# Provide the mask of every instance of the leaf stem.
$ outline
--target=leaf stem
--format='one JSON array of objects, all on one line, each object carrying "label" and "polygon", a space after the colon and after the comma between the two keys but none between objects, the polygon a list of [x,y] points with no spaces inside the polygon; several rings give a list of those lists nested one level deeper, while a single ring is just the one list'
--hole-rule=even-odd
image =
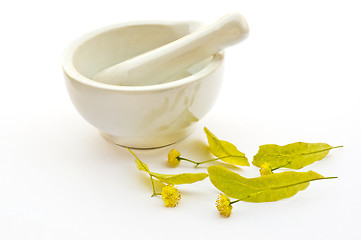
[{"label": "leaf stem", "polygon": [[196,166],[196,167],[201,163],[197,162],[196,162],[192,160],[186,158],[180,157],[178,157],[178,160],[182,160],[190,162],[197,165]]},{"label": "leaf stem", "polygon": [[307,153],[303,153],[299,155],[305,155],[318,153],[331,150],[336,148],[340,148],[344,146],[341,146],[343,145],[339,146],[327,148],[320,150],[312,152]]},{"label": "leaf stem", "polygon": [[130,148],[127,147],[127,148],[131,153],[134,157],[138,159],[138,158],[133,152]]},{"label": "leaf stem", "polygon": [[149,175],[151,181],[153,193],[151,196],[152,197],[154,196],[161,195],[161,193],[157,193],[155,190],[154,180],[153,177],[153,173],[149,171],[148,167],[141,161],[139,159],[134,153],[134,152],[130,150],[131,149],[127,147],[127,148],[136,159],[140,161],[137,162],[139,165],[140,163],[143,168],[142,170],[146,171]]},{"label": "leaf stem", "polygon": [[331,150],[334,149],[343,147],[342,145],[340,146],[332,147],[323,149],[316,151],[303,153],[293,154],[295,155],[280,154],[276,154],[264,155],[267,156],[275,156],[273,157],[280,156],[294,156],[309,155],[318,153]]},{"label": "leaf stem", "polygon": [[230,204],[231,205],[240,201],[242,201],[242,199],[238,199],[238,200],[231,201]]},{"label": "leaf stem", "polygon": [[287,163],[281,166],[274,168],[271,169],[272,173],[274,170],[277,170],[290,164],[291,164],[291,161],[288,161]]},{"label": "leaf stem", "polygon": [[131,151],[127,146],[127,148],[136,159],[138,165],[139,164],[141,165],[143,169],[139,169],[146,172],[149,174],[150,174],[150,173],[149,169],[147,165],[141,161],[140,160],[135,154],[133,151]]},{"label": "leaf stem", "polygon": [[333,147],[330,149],[341,148],[344,146],[342,145],[334,147]]},{"label": "leaf stem", "polygon": [[[331,150],[337,148],[341,148],[344,146],[341,146],[343,145],[339,146],[327,148],[317,151],[306,153],[301,153],[298,155],[305,155],[314,154],[322,152]],[[271,169],[272,173],[275,170],[277,170],[288,165],[292,163],[292,161],[286,161],[288,162],[284,165]],[[280,154],[278,155],[271,155],[274,156],[288,156],[286,155]],[[271,156],[270,154],[269,156]]]},{"label": "leaf stem", "polygon": [[202,164],[206,163],[211,162],[225,158],[232,157],[243,157],[241,156],[236,156],[230,155],[228,156],[220,157],[216,158],[203,161],[199,162],[194,161],[186,158],[180,157],[177,158],[180,160],[182,160],[190,162],[194,164],[195,164],[195,168],[199,166],[201,164]]},{"label": "leaf stem", "polygon": [[303,181],[296,183],[282,186],[278,187],[268,188],[272,190],[278,189],[290,187],[305,183],[319,180],[334,179],[339,177],[320,177],[322,178],[317,178],[305,181]]},{"label": "leaf stem", "polygon": [[154,182],[153,177],[150,173],[149,175],[151,180],[152,185],[153,193],[151,197],[158,195],[161,195],[161,193],[156,193],[155,190]]},{"label": "leaf stem", "polygon": [[334,179],[339,177],[321,177],[323,178],[318,178],[310,180],[300,182],[292,184],[282,186],[278,187],[273,187],[266,189],[250,194],[247,196],[243,198],[235,200],[230,202],[230,205],[234,203],[236,203],[240,201],[244,201],[246,199],[263,192],[269,190],[274,190],[284,188],[290,187],[305,183],[318,180]]}]

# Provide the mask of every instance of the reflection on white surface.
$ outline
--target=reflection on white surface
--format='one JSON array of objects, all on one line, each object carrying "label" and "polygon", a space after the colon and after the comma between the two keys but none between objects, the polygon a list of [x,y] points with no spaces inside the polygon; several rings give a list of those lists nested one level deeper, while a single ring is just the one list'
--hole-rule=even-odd
[{"label": "reflection on white surface", "polygon": [[[361,211],[360,199],[361,179],[360,171],[361,121],[360,67],[361,45],[359,1],[323,1],[305,0],[301,2],[282,0],[239,1],[225,0],[220,2],[185,0],[181,2],[167,1],[104,1],[95,3],[90,1],[3,1],[0,15],[2,26],[1,52],[2,72],[0,103],[0,240],[62,240],[66,239],[115,240],[131,238],[152,240],[231,239],[261,240],[265,239],[320,240],[358,239]],[[132,155],[123,148],[109,143],[100,137],[97,130],[83,119],[73,107],[66,92],[60,66],[60,55],[67,43],[83,31],[116,22],[151,18],[164,19],[213,19],[231,8],[241,10],[249,21],[252,32],[244,46],[227,52],[225,80],[217,104],[185,140],[164,148],[151,150],[133,150],[154,171],[165,173],[205,172],[206,168],[183,164],[176,168],[169,168],[166,163],[167,152],[172,148],[179,150],[183,156],[197,160],[209,158],[203,143],[207,142],[201,127],[206,126],[220,138],[232,142],[250,158],[256,153],[259,145],[268,143],[285,144],[296,141],[320,141],[345,146],[309,168],[325,176],[338,176],[338,179],[312,183],[309,188],[292,198],[273,203],[261,204],[240,203],[234,208],[229,219],[221,218],[214,206],[218,193],[207,179],[199,183],[181,186],[182,199],[176,209],[165,208],[160,199],[150,197],[151,189],[148,176],[137,170]],[[257,169],[241,169],[236,172],[249,177],[257,175]],[[189,98],[190,112],[199,117],[194,110],[196,103]]]}]

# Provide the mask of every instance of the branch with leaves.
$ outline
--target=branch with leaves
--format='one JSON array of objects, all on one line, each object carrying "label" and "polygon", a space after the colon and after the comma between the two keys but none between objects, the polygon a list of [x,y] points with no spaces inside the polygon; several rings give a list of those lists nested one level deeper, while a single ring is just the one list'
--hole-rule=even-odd
[{"label": "branch with leaves", "polygon": [[[152,186],[153,192],[152,197],[154,196],[161,195],[166,207],[175,207],[178,203],[181,197],[180,193],[177,188],[174,187],[174,185],[186,184],[190,184],[195,182],[200,181],[208,177],[208,173],[193,173],[171,174],[163,174],[152,172],[150,171],[148,166],[143,162],[128,148],[128,150],[132,153],[135,158],[135,162],[138,170],[143,171],[149,174]],[[155,190],[154,178],[163,183],[168,184],[162,188],[162,192],[160,193]]]},{"label": "branch with leaves", "polygon": [[210,151],[216,158],[211,159],[199,162],[194,161],[187,158],[181,157],[179,152],[177,150],[173,149],[169,152],[168,157],[168,162],[170,166],[174,167],[178,166],[181,161],[187,161],[193,163],[197,168],[201,164],[212,162],[219,160],[232,165],[245,166],[250,166],[249,162],[244,153],[240,152],[235,145],[227,141],[220,140],[204,126],[204,130],[207,137],[209,149]]},{"label": "branch with leaves", "polygon": [[[337,178],[335,177],[325,177],[313,171],[301,172],[288,171],[254,178],[246,178],[221,166],[210,166],[208,169],[209,177],[213,185],[219,190],[224,193],[218,198],[223,198],[227,197],[228,201],[216,204],[220,214],[229,217],[232,208],[231,205],[240,201],[259,203],[264,202],[270,202],[277,201],[294,196],[296,194],[300,191],[305,190],[309,185],[311,181],[330,179]],[[235,198],[236,200],[230,202],[229,198]],[[223,211],[223,209],[230,209],[227,211]]]},{"label": "branch with leaves", "polygon": [[[338,177],[325,177],[313,171],[304,172],[288,171],[274,173],[274,171],[283,168],[297,170],[322,159],[333,149],[343,147],[339,146],[333,147],[324,143],[311,143],[298,142],[282,146],[273,144],[261,145],[258,152],[253,158],[253,165],[260,168],[260,176],[255,178],[246,178],[222,166],[213,165],[207,168],[208,174],[202,173],[163,174],[151,172],[146,164],[141,161],[129,148],[129,151],[136,157],[135,161],[138,169],[149,174],[151,180],[153,191],[153,196],[161,194],[166,206],[176,206],[180,198],[180,192],[173,186],[180,184],[193,183],[204,179],[209,176],[211,182],[216,188],[222,192],[218,197],[216,201],[216,205],[217,209],[222,216],[229,217],[233,208],[233,204],[243,201],[256,203],[277,201],[294,196],[297,193],[306,189],[312,181],[331,179]],[[237,147],[229,142],[219,139],[206,128],[203,128],[207,137],[209,150],[216,158],[198,162],[182,157],[178,150],[172,149],[168,154],[168,163],[173,167],[178,166],[181,161],[185,161],[193,163],[196,167],[201,164],[214,162],[219,160],[231,165],[244,166],[250,166],[249,162],[244,153],[240,152]],[[163,183],[168,184],[162,189],[162,193],[157,193],[154,186],[154,178]]]}]

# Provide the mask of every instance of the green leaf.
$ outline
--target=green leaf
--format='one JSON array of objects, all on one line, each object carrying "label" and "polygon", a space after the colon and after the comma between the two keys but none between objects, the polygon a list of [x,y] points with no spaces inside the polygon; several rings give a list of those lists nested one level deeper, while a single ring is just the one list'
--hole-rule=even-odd
[{"label": "green leaf", "polygon": [[310,164],[314,162],[322,159],[328,154],[331,149],[340,147],[342,146],[333,147],[325,143],[311,143],[298,142],[282,146],[271,144],[263,145],[259,147],[259,151],[254,157],[252,163],[256,166],[260,167],[262,164],[266,163],[270,164],[272,169],[276,169],[282,167],[293,169],[299,169]]},{"label": "green leaf", "polygon": [[188,184],[203,180],[204,179],[209,176],[208,175],[207,173],[192,173],[172,174],[162,174],[150,172],[150,175],[162,182],[170,184],[178,185],[181,184]]},{"label": "green leaf", "polygon": [[151,172],[150,171],[147,165],[140,160],[128,147],[128,150],[132,153],[135,158],[135,162],[137,167],[139,170],[147,172],[150,176],[155,178],[160,181],[164,183],[172,184],[176,185],[183,184],[188,184],[196,182],[204,179],[209,176],[208,175],[207,173],[192,173],[172,174],[163,174]]},{"label": "green leaf", "polygon": [[268,202],[277,201],[282,199],[291,197],[296,194],[296,193],[305,189],[309,186],[309,182],[315,180],[328,179],[317,173],[312,171],[306,172],[296,172],[292,171],[272,174],[255,178],[245,178],[221,166],[212,166],[208,168],[209,177],[213,185],[229,197],[238,199],[242,201],[251,202]]},{"label": "green leaf", "polygon": [[142,171],[148,172],[148,173],[150,172],[148,166],[137,158],[135,160],[137,168]]},{"label": "green leaf", "polygon": [[140,171],[144,171],[149,173],[150,171],[147,165],[140,160],[129,148],[127,148],[132,154],[135,158],[135,162],[137,167]]},{"label": "green leaf", "polygon": [[239,151],[238,150],[234,145],[226,141],[220,140],[212,133],[205,127],[204,126],[204,130],[207,136],[209,147],[210,150],[213,155],[217,157],[221,160],[228,163],[235,165],[246,166],[250,166],[248,160],[245,156],[245,154]]}]

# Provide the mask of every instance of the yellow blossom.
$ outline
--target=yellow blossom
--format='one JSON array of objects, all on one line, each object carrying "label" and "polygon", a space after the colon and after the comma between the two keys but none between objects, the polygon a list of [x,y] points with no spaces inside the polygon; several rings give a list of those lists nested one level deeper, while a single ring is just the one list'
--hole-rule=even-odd
[{"label": "yellow blossom", "polygon": [[175,207],[178,203],[178,202],[181,198],[180,192],[172,185],[167,185],[163,187],[162,192],[161,194],[166,207]]},{"label": "yellow blossom", "polygon": [[270,164],[266,163],[264,163],[260,166],[260,170],[259,171],[262,177],[263,176],[268,175],[273,173],[271,168]]},{"label": "yellow blossom", "polygon": [[180,162],[179,157],[180,157],[180,153],[177,150],[173,149],[168,153],[168,163],[173,167],[174,167],[178,166]]},{"label": "yellow blossom", "polygon": [[217,209],[222,216],[229,217],[231,214],[232,209],[232,205],[230,204],[230,200],[226,195],[222,194],[221,193],[216,201],[216,205]]}]

